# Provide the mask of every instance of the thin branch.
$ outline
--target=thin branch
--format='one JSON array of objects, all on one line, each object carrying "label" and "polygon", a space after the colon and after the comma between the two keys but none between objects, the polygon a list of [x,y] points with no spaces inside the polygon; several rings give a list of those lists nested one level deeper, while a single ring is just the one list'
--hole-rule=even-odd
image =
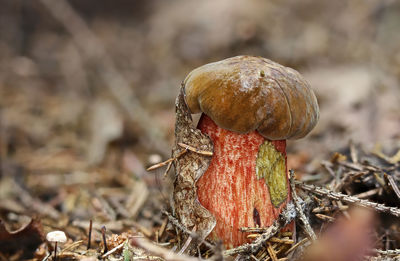
[{"label": "thin branch", "polygon": [[332,217],[327,215],[321,214],[315,214],[316,217],[324,221],[329,222],[334,222],[335,220],[336,219]]},{"label": "thin branch", "polygon": [[296,214],[294,205],[292,203],[288,203],[286,207],[280,216],[279,220],[276,220],[267,230],[267,231],[262,234],[251,243],[247,243],[238,247],[231,249],[223,251],[223,256],[230,256],[243,253],[255,253],[264,246],[265,243],[278,232],[281,228],[286,226],[288,224],[294,219]]},{"label": "thin branch", "polygon": [[179,146],[183,147],[183,148],[199,154],[207,156],[212,156],[213,154],[213,152],[209,151],[201,150],[197,148],[191,146],[183,143],[178,143]]},{"label": "thin branch", "polygon": [[274,249],[272,247],[270,243],[267,243],[267,249],[268,253],[270,256],[270,257],[273,261],[277,261],[278,259],[276,255],[276,253]]},{"label": "thin branch", "polygon": [[[189,246],[193,238],[190,236],[189,236],[184,244],[178,253],[179,254],[183,254],[184,252]],[[195,225],[192,230],[192,233],[196,233],[195,232],[197,228],[196,225]]]},{"label": "thin branch", "polygon": [[314,242],[317,238],[315,234],[315,233],[311,227],[307,218],[305,215],[299,202],[299,199],[296,192],[295,183],[294,172],[293,170],[289,170],[290,174],[290,183],[293,200],[296,210],[297,213],[304,226],[305,231],[309,238]]},{"label": "thin branch", "polygon": [[239,228],[240,233],[241,232],[248,233],[264,233],[268,231],[269,229],[269,227],[243,227]]},{"label": "thin branch", "polygon": [[205,245],[211,249],[215,249],[215,246],[206,241],[200,237],[200,235],[194,232],[190,231],[174,217],[168,212],[166,211],[162,211],[162,213],[166,215],[169,221],[176,227],[180,230],[188,235],[192,238],[198,240],[202,240],[200,243],[200,244],[204,243],[204,245]]},{"label": "thin branch", "polygon": [[115,252],[119,249],[123,247],[125,243],[126,242],[124,242],[120,244],[107,252],[100,257],[103,258],[104,258],[110,255]]},{"label": "thin branch", "polygon": [[159,246],[144,238],[140,238],[134,237],[130,239],[130,244],[137,247],[141,248],[154,255],[159,256],[166,260],[183,261],[198,261],[199,259],[191,257],[187,255],[179,254],[175,253],[168,249]]},{"label": "thin branch", "polygon": [[280,224],[278,220],[276,220],[267,230],[267,231],[260,235],[255,241],[251,243],[247,243],[238,247],[232,249],[226,250],[223,253],[224,256],[230,256],[242,253],[254,253],[258,251],[266,242],[278,232],[281,228]]},{"label": "thin branch", "polygon": [[179,154],[174,157],[170,158],[167,160],[163,162],[159,163],[156,164],[147,168],[147,171],[151,171],[164,166],[168,164],[167,171],[166,169],[165,175],[169,170],[173,161],[176,160],[188,151],[190,151],[203,155],[208,156],[212,156],[213,154],[213,152],[201,150],[186,144],[182,143],[178,143],[179,146],[185,149],[179,153]]},{"label": "thin branch", "polygon": [[395,180],[394,179],[391,175],[387,175],[385,172],[385,176],[388,180],[390,185],[395,193],[400,200],[400,191],[397,185]]},{"label": "thin branch", "polygon": [[400,209],[395,207],[390,207],[374,202],[343,194],[338,192],[334,192],[330,190],[312,185],[305,184],[300,181],[295,181],[295,185],[296,185],[302,189],[319,195],[327,197],[334,200],[340,200],[349,203],[355,204],[359,206],[375,210],[379,212],[388,213],[397,217],[400,217]]},{"label": "thin branch", "polygon": [[168,173],[170,170],[172,166],[173,162],[171,162],[173,161],[169,162],[167,167],[163,175],[165,178],[168,174]]},{"label": "thin branch", "polygon": [[307,237],[303,239],[299,242],[294,245],[289,249],[285,252],[286,257],[289,253],[291,253],[292,252],[299,247],[304,244],[310,241],[311,240]]},{"label": "thin branch", "polygon": [[[163,162],[161,162],[147,168],[147,171],[151,171],[164,166],[168,164],[169,165],[175,160],[182,156],[183,155],[189,150],[185,149],[179,153],[179,154],[174,157],[170,158],[167,160]],[[168,165],[167,169],[169,170],[170,167]]]},{"label": "thin branch", "polygon": [[381,255],[387,255],[385,256],[391,255],[389,256],[396,255],[400,255],[400,249],[389,250],[385,250],[375,249],[373,250],[376,254],[377,253]]}]

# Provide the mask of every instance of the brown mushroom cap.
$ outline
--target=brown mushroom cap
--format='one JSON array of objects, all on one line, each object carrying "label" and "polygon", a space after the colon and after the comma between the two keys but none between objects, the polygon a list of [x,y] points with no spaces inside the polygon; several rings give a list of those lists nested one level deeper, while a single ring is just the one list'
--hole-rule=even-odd
[{"label": "brown mushroom cap", "polygon": [[256,130],[267,139],[278,140],[303,137],[308,134],[318,121],[319,111],[317,100],[309,85],[297,71],[261,57],[243,56],[237,56],[217,62],[204,65],[192,71],[184,81],[186,100],[188,106],[192,113],[203,112],[222,128],[241,133],[246,133]]}]

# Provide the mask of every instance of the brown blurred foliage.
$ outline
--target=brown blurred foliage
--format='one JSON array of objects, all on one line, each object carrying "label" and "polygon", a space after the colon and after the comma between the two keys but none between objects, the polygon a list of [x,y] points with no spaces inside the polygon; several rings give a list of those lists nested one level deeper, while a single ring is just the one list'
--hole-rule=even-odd
[{"label": "brown blurred foliage", "polygon": [[373,232],[376,225],[376,218],[374,213],[370,210],[359,208],[354,208],[349,211],[350,218],[340,217],[335,223],[328,227],[321,237],[308,248],[301,260],[304,261],[316,261],[320,260],[329,261],[353,261],[362,260],[366,255],[370,255],[370,249],[373,249],[375,240]]},{"label": "brown blurred foliage", "polygon": [[[354,0],[344,3],[325,0],[321,1],[308,0],[299,2],[294,0],[276,1],[203,1],[133,1],[121,0],[110,2],[91,1],[68,1],[71,5],[105,47],[116,67],[130,85],[141,105],[152,116],[147,120],[156,122],[162,132],[171,140],[173,128],[173,101],[176,96],[180,83],[191,69],[205,63],[240,54],[259,55],[293,67],[303,73],[311,83],[318,96],[321,107],[321,122],[311,136],[315,142],[314,146],[304,146],[304,142],[295,142],[296,150],[306,150],[314,156],[343,147],[350,139],[369,143],[399,138],[399,98],[400,53],[398,27],[400,23],[400,4],[395,1],[370,1]],[[41,144],[56,132],[60,132],[69,127],[70,140],[63,145],[72,145],[72,139],[78,138],[87,142],[93,134],[85,124],[91,116],[91,108],[101,97],[110,100],[110,95],[103,86],[108,84],[101,80],[96,57],[86,57],[77,40],[66,29],[49,11],[41,1],[2,0],[0,15],[0,86],[3,128],[25,130],[36,143]],[[125,120],[123,136],[134,146],[143,129],[130,123],[124,112],[118,111]],[[90,153],[85,144],[81,144],[82,153]],[[24,127],[28,121],[31,128]]]}]

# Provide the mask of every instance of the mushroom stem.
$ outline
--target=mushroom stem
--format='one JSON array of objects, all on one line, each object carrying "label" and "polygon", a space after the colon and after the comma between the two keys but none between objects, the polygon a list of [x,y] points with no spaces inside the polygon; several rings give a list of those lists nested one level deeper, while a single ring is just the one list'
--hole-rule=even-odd
[{"label": "mushroom stem", "polygon": [[245,134],[240,134],[223,129],[218,126],[207,116],[203,114],[199,122],[198,127],[202,132],[208,134],[214,143],[214,153],[209,167],[197,183],[197,192],[200,203],[214,215],[217,221],[216,227],[210,235],[211,239],[221,239],[228,248],[237,246],[250,241],[246,238],[247,234],[239,231],[240,227],[268,227],[278,218],[283,208],[290,199],[290,195],[286,163],[286,140],[268,141],[256,131]]},{"label": "mushroom stem", "polygon": [[57,259],[57,242],[58,244],[57,240],[55,243],[54,256],[54,260],[56,261]]}]

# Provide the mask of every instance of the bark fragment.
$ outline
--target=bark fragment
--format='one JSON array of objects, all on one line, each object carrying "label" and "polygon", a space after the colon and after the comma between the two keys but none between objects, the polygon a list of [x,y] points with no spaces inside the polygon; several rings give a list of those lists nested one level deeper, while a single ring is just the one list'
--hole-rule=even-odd
[{"label": "bark fragment", "polygon": [[[212,158],[192,151],[189,151],[176,159],[175,163],[175,176],[173,197],[174,213],[180,221],[188,230],[192,231],[194,227],[199,236],[204,239],[215,227],[216,221],[213,215],[199,203],[197,196],[196,182],[207,169]],[[189,110],[186,104],[184,94],[184,89],[182,88],[176,100],[176,114],[175,137],[175,144],[171,156],[176,157],[183,149],[178,143],[186,144],[203,151],[213,151],[213,145],[211,139],[200,131],[192,126],[192,118]]]}]

